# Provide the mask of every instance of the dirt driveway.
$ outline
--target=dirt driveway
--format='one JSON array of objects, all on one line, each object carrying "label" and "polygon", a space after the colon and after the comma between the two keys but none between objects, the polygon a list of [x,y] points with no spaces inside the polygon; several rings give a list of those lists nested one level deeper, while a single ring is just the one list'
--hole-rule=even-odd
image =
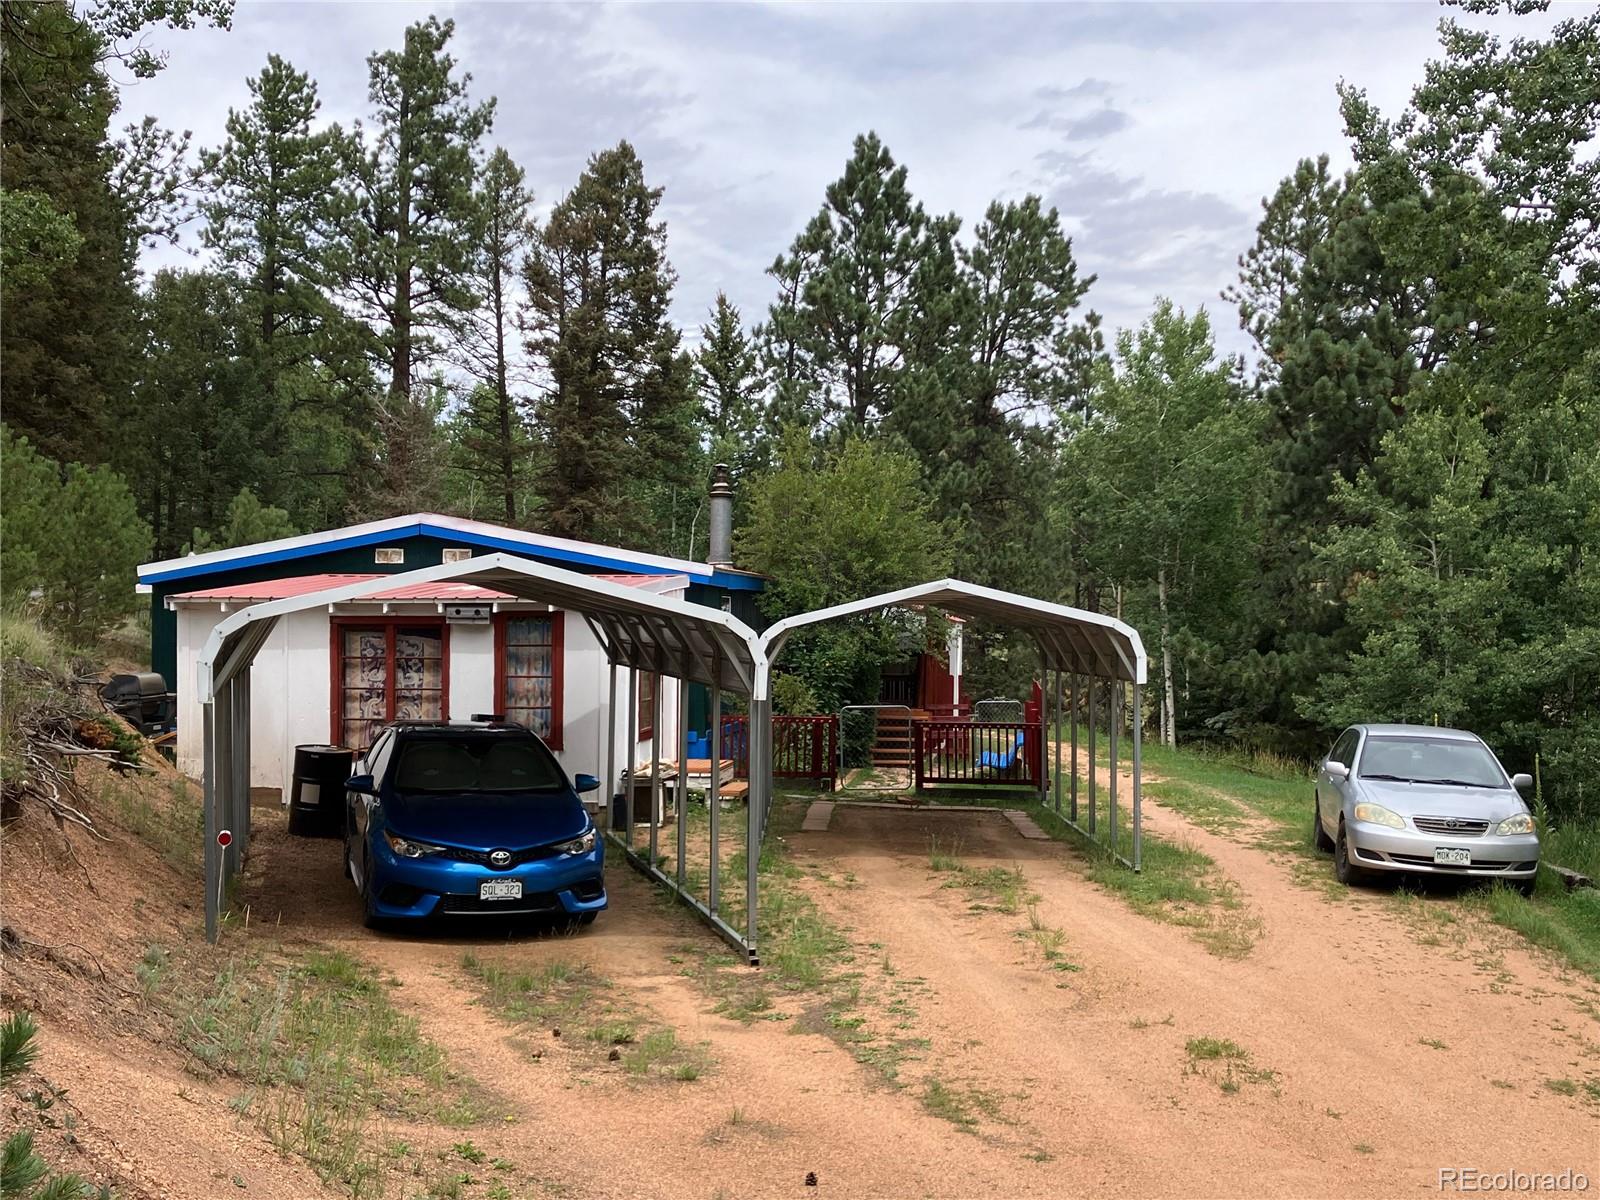
[{"label": "dirt driveway", "polygon": [[[684,965],[709,945],[709,934],[624,868],[611,871],[613,906],[590,931],[576,937],[371,935],[360,928],[354,894],[339,873],[337,843],[296,843],[268,827],[256,843],[246,895],[255,920],[351,950],[396,979],[395,1000],[505,1109],[491,1129],[472,1131],[478,1145],[534,1170],[557,1195],[634,1197],[1107,1195],[1196,1197],[1436,1194],[1439,1168],[1583,1172],[1600,1189],[1600,1110],[1584,1098],[1580,1082],[1600,1077],[1600,989],[1513,948],[1424,944],[1376,898],[1331,903],[1256,849],[1205,833],[1149,804],[1151,827],[1187,837],[1216,858],[1261,922],[1254,950],[1237,961],[1213,956],[1178,928],[1141,917],[1084,877],[1082,860],[1057,842],[1024,841],[999,815],[836,808],[829,830],[790,838],[804,889],[851,940],[865,1006],[896,995],[892,1016],[914,1046],[894,1087],[861,1065],[840,1039],[806,1021],[737,1021],[721,1015]],[[588,966],[708,1055],[709,1069],[692,1083],[641,1082],[574,1052],[529,1052],[530,1041],[558,1042],[547,1030],[513,1029],[481,1005],[461,962],[463,951],[525,971],[557,960]],[[1020,868],[1034,911],[996,912],[929,867],[930,839],[956,845],[968,869]],[[1046,962],[1027,933],[1032,926],[1062,931],[1056,958]],[[1580,1080],[1579,1096],[1559,1095],[1546,1080]]]}]

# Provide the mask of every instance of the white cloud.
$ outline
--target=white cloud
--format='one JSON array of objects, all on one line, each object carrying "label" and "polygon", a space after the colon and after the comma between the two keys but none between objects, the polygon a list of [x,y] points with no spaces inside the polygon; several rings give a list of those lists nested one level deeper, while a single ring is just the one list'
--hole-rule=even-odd
[{"label": "white cloud", "polygon": [[[1158,292],[1190,308],[1209,304],[1229,345],[1239,340],[1218,296],[1252,237],[1259,202],[1301,157],[1326,152],[1344,161],[1334,85],[1344,77],[1391,110],[1401,105],[1436,46],[1437,9],[1426,5],[1307,4],[1293,5],[637,5],[567,8],[509,2],[438,5],[460,27],[454,50],[479,95],[499,97],[494,138],[523,164],[543,206],[570,187],[590,153],[625,137],[637,145],[652,181],[664,186],[671,255],[680,275],[676,314],[686,326],[698,325],[717,290],[726,289],[753,322],[772,297],[764,269],[800,229],[846,161],[854,134],[875,128],[910,172],[911,187],[932,212],[956,211],[970,228],[992,198],[1037,190],[1064,210],[1085,268],[1101,276],[1088,298],[1112,326],[1139,321]],[[367,53],[398,44],[404,27],[425,11],[407,4],[242,4],[231,30],[162,34],[172,63],[158,79],[125,90],[124,120],[148,112],[215,145],[228,107],[246,103],[245,82],[275,50],[320,82],[326,117],[347,122],[365,110]],[[1556,17],[1489,23],[1537,35]]]}]

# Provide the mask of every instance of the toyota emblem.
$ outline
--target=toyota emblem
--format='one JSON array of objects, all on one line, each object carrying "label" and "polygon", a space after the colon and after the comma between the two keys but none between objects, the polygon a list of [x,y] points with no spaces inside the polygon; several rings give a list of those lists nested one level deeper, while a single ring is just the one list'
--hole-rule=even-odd
[{"label": "toyota emblem", "polygon": [[1450,818],[1445,821],[1444,823],[1447,828],[1455,829],[1460,827],[1461,823],[1458,819]]},{"label": "toyota emblem", "polygon": [[504,867],[509,865],[513,856],[510,851],[503,849],[495,849],[489,855],[489,860],[490,864],[496,867]]}]

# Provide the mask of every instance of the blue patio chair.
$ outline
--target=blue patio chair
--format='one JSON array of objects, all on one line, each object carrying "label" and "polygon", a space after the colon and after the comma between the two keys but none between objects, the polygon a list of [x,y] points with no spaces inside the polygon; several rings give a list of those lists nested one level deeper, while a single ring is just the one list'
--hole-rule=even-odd
[{"label": "blue patio chair", "polygon": [[1019,730],[1009,748],[1003,751],[985,750],[980,753],[979,768],[991,768],[1003,771],[1012,767],[1024,742],[1025,733]]}]

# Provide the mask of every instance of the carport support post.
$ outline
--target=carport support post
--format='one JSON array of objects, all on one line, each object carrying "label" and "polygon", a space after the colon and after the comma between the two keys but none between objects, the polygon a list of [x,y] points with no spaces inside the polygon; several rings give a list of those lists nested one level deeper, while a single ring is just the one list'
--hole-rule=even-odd
[{"label": "carport support post", "polygon": [[711,690],[710,712],[711,716],[710,745],[711,754],[708,802],[710,852],[708,892],[708,907],[713,916],[718,912],[719,888],[720,836],[719,832],[722,740],[721,703],[720,682],[713,682]]},{"label": "carport support post", "polygon": [[622,800],[624,819],[623,826],[627,847],[631,854],[634,849],[634,795],[636,783],[634,776],[634,761],[637,751],[638,669],[630,664],[628,678],[627,743],[624,749],[627,764],[625,770],[626,783],[622,791]]},{"label": "carport support post", "polygon": [[1062,730],[1062,673],[1058,666],[1054,673],[1054,730],[1053,753],[1054,795],[1054,807],[1056,814],[1060,815],[1062,804],[1061,752]]},{"label": "carport support post", "polygon": [[1109,758],[1109,838],[1111,851],[1115,857],[1117,849],[1118,746],[1120,726],[1123,718],[1122,698],[1122,686],[1120,681],[1112,681],[1107,683],[1108,693]]},{"label": "carport support post", "polygon": [[208,943],[217,941],[222,850],[217,844],[216,837],[219,828],[218,813],[218,760],[215,741],[215,699],[202,703],[203,774],[204,900],[205,932]]},{"label": "carport support post", "polygon": [[1070,774],[1069,792],[1071,820],[1075,823],[1079,820],[1078,807],[1078,796],[1079,788],[1076,767],[1079,744],[1079,728],[1078,711],[1080,691],[1080,675],[1074,670],[1070,676],[1070,691],[1069,702],[1071,710],[1070,719],[1071,729],[1069,766]]},{"label": "carport support post", "polygon": [[660,748],[664,732],[662,720],[663,712],[662,695],[664,675],[658,670],[654,676],[654,683],[652,691],[651,764],[651,777],[649,797],[649,859],[651,867],[659,870],[659,818],[662,799],[661,758]]},{"label": "carport support post", "polygon": [[771,741],[771,703],[769,698],[751,701],[749,719],[749,789],[747,793],[747,843],[746,852],[747,948],[753,959],[757,953],[758,911],[758,874],[764,810],[771,797],[772,780]]},{"label": "carport support post", "polygon": [[1095,723],[1097,696],[1097,678],[1091,675],[1088,679],[1087,732],[1088,781],[1088,828],[1091,835],[1097,831],[1097,787],[1096,732]]},{"label": "carport support post", "polygon": [[617,668],[615,662],[608,657],[608,688],[605,712],[605,763],[600,775],[604,792],[602,798],[607,810],[607,824],[614,828],[616,815],[611,809],[618,787],[615,751],[616,735]]},{"label": "carport support post", "polygon": [[686,679],[679,678],[677,741],[678,755],[678,772],[675,809],[677,826],[676,873],[677,885],[681,892],[685,885],[685,860],[687,849],[686,829],[688,774],[688,688]]},{"label": "carport support post", "polygon": [[1132,855],[1133,869],[1137,872],[1141,870],[1142,828],[1142,732],[1141,686],[1136,682],[1132,685],[1133,719],[1131,734],[1132,740],[1132,820],[1133,838]]},{"label": "carport support post", "polygon": [[233,787],[231,823],[232,840],[228,850],[230,875],[239,872],[249,843],[250,827],[251,736],[250,719],[251,685],[249,667],[245,667],[230,680],[229,689],[233,698],[231,718],[233,745]]}]

